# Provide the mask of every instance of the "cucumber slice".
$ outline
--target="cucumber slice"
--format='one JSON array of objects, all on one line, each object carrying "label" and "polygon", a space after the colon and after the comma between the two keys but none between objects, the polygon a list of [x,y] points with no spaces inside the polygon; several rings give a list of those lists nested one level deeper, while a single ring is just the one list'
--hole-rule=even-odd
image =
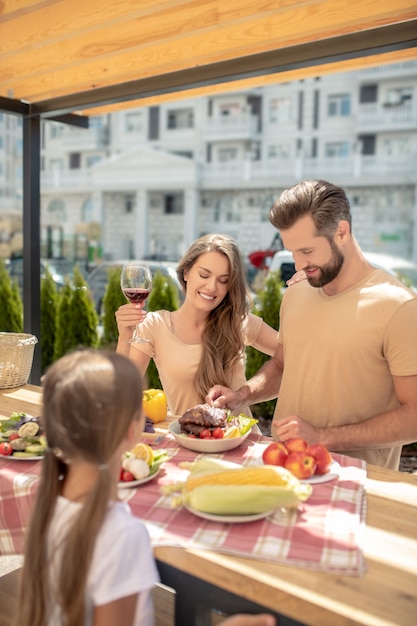
[{"label": "cucumber slice", "polygon": [[36,456],[43,456],[43,454],[31,452],[28,452],[27,450],[25,451],[15,451],[13,454],[14,457],[21,458],[30,458]]},{"label": "cucumber slice", "polygon": [[33,455],[37,455],[44,454],[45,450],[45,448],[40,444],[29,444],[31,445],[27,445],[25,451],[32,454]]}]

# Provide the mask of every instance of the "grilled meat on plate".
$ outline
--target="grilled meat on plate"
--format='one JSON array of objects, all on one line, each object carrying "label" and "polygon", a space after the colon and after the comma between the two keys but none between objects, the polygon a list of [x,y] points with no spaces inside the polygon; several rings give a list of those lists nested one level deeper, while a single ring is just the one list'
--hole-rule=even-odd
[{"label": "grilled meat on plate", "polygon": [[217,408],[213,407],[208,404],[200,404],[188,409],[178,421],[181,427],[181,432],[188,434],[198,435],[202,430],[207,429],[212,430],[217,427],[224,428],[226,427],[228,412],[224,409]]}]

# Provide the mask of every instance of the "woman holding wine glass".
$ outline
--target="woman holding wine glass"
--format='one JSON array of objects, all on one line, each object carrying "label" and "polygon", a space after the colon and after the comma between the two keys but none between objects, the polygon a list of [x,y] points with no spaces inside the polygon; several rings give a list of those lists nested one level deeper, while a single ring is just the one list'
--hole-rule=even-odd
[{"label": "woman holding wine glass", "polygon": [[[178,310],[171,312],[164,310],[146,313],[140,305],[131,303],[121,306],[116,313],[119,335],[117,351],[129,356],[144,376],[151,357],[153,358],[172,414],[181,415],[190,407],[203,402],[208,391],[214,384],[227,384],[232,388],[238,388],[245,383],[245,346],[252,346],[270,356],[274,354],[277,343],[277,331],[249,312],[249,294],[243,260],[237,242],[229,236],[217,234],[208,234],[195,241],[178,264],[177,273],[185,292],[185,300]],[[141,343],[128,343],[137,324],[141,330],[141,337],[149,340]],[[250,410],[247,406],[243,412],[251,415]]]}]

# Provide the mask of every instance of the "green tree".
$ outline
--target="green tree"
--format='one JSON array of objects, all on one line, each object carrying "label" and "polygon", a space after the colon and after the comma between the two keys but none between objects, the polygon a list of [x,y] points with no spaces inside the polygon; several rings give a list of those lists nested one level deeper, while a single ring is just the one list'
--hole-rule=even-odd
[{"label": "green tree", "polygon": [[[171,278],[158,271],[153,275],[153,283],[151,292],[147,302],[147,310],[150,311],[164,310],[173,311],[178,309],[180,304],[177,290]],[[157,369],[152,359],[147,369],[148,388],[162,388]]]},{"label": "green tree", "polygon": [[71,303],[72,295],[72,287],[69,278],[66,276],[64,286],[60,289],[57,306],[56,327],[56,332],[54,352],[54,360],[58,359],[67,353],[72,348],[72,338],[70,334]]},{"label": "green tree", "polygon": [[49,268],[46,268],[44,277],[41,283],[41,314],[40,325],[42,342],[41,361],[42,372],[44,373],[49,365],[51,365],[54,360],[58,301],[58,297],[57,288]]},{"label": "green tree", "polygon": [[23,332],[23,307],[17,281],[12,282],[6,267],[4,260],[0,259],[0,332]]},{"label": "green tree", "polygon": [[71,340],[71,348],[86,347],[97,347],[98,343],[98,331],[97,333],[98,318],[92,301],[89,295],[86,282],[77,265],[74,269],[73,281],[74,285],[70,302],[70,310],[69,329]]},{"label": "green tree", "polygon": [[115,345],[117,343],[118,335],[117,323],[116,322],[115,313],[119,307],[127,302],[120,286],[121,268],[114,268],[109,271],[108,281],[103,299],[103,312],[102,316],[103,332],[101,343],[107,346]]},{"label": "green tree", "polygon": [[152,289],[147,302],[147,308],[149,311],[164,310],[173,311],[178,309],[180,305],[178,292],[171,278],[157,270],[153,276],[153,282]]},{"label": "green tree", "polygon": [[[282,291],[284,286],[281,277],[280,272],[269,272],[265,280],[264,287],[257,295],[257,300],[256,305],[252,311],[255,315],[262,317],[265,322],[275,329],[279,330],[279,314],[282,297]],[[246,375],[249,380],[259,369],[270,357],[252,347],[247,347],[246,352],[247,359],[246,364]],[[276,400],[271,400],[254,405],[252,409],[255,416],[261,416],[265,418],[272,418],[276,402]]]}]

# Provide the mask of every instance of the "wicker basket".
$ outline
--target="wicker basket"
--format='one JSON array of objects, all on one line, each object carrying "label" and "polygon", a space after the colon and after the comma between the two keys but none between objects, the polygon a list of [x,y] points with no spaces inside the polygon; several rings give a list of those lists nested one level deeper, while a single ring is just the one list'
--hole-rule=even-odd
[{"label": "wicker basket", "polygon": [[32,366],[34,353],[34,348],[38,340],[34,335],[22,333],[4,332],[0,332],[0,388],[12,388],[26,384],[30,374]]}]

